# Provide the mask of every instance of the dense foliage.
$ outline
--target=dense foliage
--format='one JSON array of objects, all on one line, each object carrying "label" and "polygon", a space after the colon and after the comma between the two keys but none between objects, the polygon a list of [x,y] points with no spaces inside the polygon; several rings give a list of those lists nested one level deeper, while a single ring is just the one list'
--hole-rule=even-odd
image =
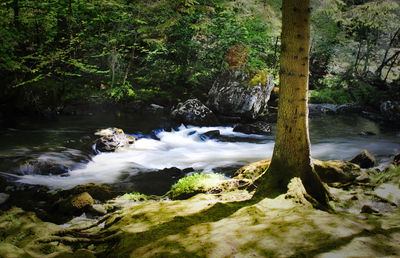
[{"label": "dense foliage", "polygon": [[100,96],[118,101],[137,99],[158,99],[159,102],[175,100],[192,95],[202,96],[206,93],[218,73],[230,66],[236,65],[244,69],[262,69],[277,66],[277,41],[279,22],[274,9],[266,2],[255,1],[168,0],[150,1],[128,0],[96,0],[92,1],[74,0],[51,1],[45,0],[8,0],[0,5],[1,28],[0,71],[2,84],[7,86],[1,99],[9,99],[13,96],[13,102],[17,102],[40,109],[43,105],[55,107],[72,99],[94,96]]},{"label": "dense foliage", "polygon": [[[268,0],[158,0],[154,1],[134,0],[62,0],[58,1],[40,0],[4,0],[0,4],[0,78],[3,89],[0,94],[1,104],[39,110],[50,109],[56,111],[70,101],[79,100],[101,99],[121,102],[135,100],[169,103],[193,96],[204,99],[216,77],[226,69],[241,69],[251,72],[266,69],[277,77],[279,67],[280,1]],[[394,0],[326,0],[313,2],[313,35],[310,82],[314,101],[340,103],[354,101],[372,102],[388,92],[398,91],[400,50],[399,3]]]}]

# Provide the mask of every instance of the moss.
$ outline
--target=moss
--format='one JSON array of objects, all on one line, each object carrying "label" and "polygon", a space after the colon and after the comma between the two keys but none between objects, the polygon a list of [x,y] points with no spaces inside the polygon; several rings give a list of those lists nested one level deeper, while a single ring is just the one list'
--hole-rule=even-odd
[{"label": "moss", "polygon": [[267,82],[269,73],[268,69],[263,69],[265,70],[260,70],[256,72],[254,76],[250,79],[249,83],[250,87],[254,87],[260,85],[265,85]]},{"label": "moss", "polygon": [[[361,173],[360,168],[358,165],[348,162],[338,160],[322,161],[314,159],[313,160],[314,167],[317,173],[320,177],[322,181],[329,183],[334,182],[347,182],[352,180],[356,178]],[[240,180],[254,180],[260,176],[267,171],[271,162],[271,159],[267,159],[248,164],[236,171],[234,178]]]},{"label": "moss", "polygon": [[398,167],[391,167],[386,171],[380,173],[374,174],[373,173],[370,177],[370,180],[371,184],[376,185],[387,182],[391,181],[391,182],[396,184],[400,184],[400,166],[396,166]]},{"label": "moss", "polygon": [[260,176],[267,171],[271,162],[271,159],[266,159],[268,160],[263,160],[251,163],[244,166],[235,172],[235,177],[233,178],[241,180],[246,179],[253,180]]},{"label": "moss", "polygon": [[43,257],[47,254],[68,251],[72,249],[71,248],[62,244],[57,245],[45,243],[43,244],[36,241],[37,239],[49,236],[61,229],[59,226],[51,223],[43,222],[39,219],[36,216],[33,212],[26,212],[19,208],[13,208],[0,214],[0,237],[1,241],[0,246],[0,257]]},{"label": "moss", "polygon": [[198,193],[204,193],[218,186],[221,182],[225,180],[224,176],[220,174],[213,174],[215,173],[207,174],[202,174],[197,173],[190,175],[180,179],[177,183],[173,185],[167,195],[172,199],[185,199],[193,196]]},{"label": "moss", "polygon": [[118,199],[132,201],[145,201],[149,199],[147,195],[135,192],[133,193],[127,193],[119,197],[118,198]]}]

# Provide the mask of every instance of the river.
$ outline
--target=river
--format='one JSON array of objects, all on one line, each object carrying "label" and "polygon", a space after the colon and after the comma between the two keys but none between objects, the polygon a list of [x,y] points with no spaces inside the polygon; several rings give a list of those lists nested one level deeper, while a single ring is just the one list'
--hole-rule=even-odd
[{"label": "river", "polygon": [[[275,125],[271,136],[249,135],[234,132],[231,126],[208,127],[180,126],[169,121],[168,117],[154,114],[104,113],[90,116],[61,116],[52,121],[27,119],[16,122],[11,126],[0,130],[0,174],[10,180],[30,184],[44,185],[50,188],[68,189],[80,184],[93,183],[110,184],[128,190],[137,190],[149,194],[160,194],[166,191],[177,178],[159,171],[165,168],[176,167],[180,169],[191,168],[187,171],[210,172],[221,172],[229,176],[239,167],[250,162],[271,157],[274,145]],[[376,123],[358,116],[326,116],[310,119],[310,132],[312,144],[312,157],[324,160],[334,159],[349,160],[365,148],[377,158],[381,168],[388,164],[396,153],[400,152],[400,132],[392,128],[385,128]],[[119,152],[93,155],[92,145],[95,139],[94,132],[106,127],[118,127],[136,138],[135,144]],[[49,162],[65,169],[65,174],[43,174],[28,163],[35,160]],[[222,136],[217,139],[207,139],[201,134],[212,130],[219,130]],[[362,136],[360,132],[371,132],[376,135]]]}]

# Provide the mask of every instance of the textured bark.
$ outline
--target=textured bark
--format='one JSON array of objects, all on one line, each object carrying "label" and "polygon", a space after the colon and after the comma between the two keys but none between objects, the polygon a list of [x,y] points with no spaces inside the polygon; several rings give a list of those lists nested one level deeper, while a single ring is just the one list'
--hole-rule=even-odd
[{"label": "textured bark", "polygon": [[308,124],[308,100],[307,96],[308,88],[308,81],[310,37],[310,0],[284,0],[282,10],[283,14],[282,23],[282,31],[280,65],[280,92],[276,141],[271,164],[256,192],[256,196],[265,196],[272,197],[287,191],[287,186],[290,180],[295,177],[301,178],[307,193],[317,200],[321,205],[326,206],[329,194],[316,173],[313,168],[310,153],[310,144]]}]

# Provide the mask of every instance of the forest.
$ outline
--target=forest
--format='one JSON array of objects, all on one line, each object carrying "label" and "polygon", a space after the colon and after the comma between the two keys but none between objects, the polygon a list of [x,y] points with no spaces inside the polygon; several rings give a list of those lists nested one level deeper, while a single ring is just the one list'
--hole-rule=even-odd
[{"label": "forest", "polygon": [[[139,1],[108,0],[100,1],[81,1],[77,0],[45,1],[11,0],[1,2],[1,36],[0,69],[2,89],[1,97],[2,110],[42,111],[48,109],[56,112],[73,101],[89,101],[93,98],[105,102],[133,102],[137,101],[168,105],[193,97],[203,100],[217,77],[228,69],[240,69],[251,76],[264,69],[278,81],[281,24],[280,1],[258,0],[229,1],[225,0]],[[399,75],[399,3],[395,1],[324,0],[312,2],[312,34],[310,72],[311,102],[341,104],[352,102],[359,102],[373,105],[385,98],[398,99]]]},{"label": "forest", "polygon": [[0,5],[0,200],[0,257],[361,257],[400,257],[400,2],[396,0],[34,0],[1,0]]}]

